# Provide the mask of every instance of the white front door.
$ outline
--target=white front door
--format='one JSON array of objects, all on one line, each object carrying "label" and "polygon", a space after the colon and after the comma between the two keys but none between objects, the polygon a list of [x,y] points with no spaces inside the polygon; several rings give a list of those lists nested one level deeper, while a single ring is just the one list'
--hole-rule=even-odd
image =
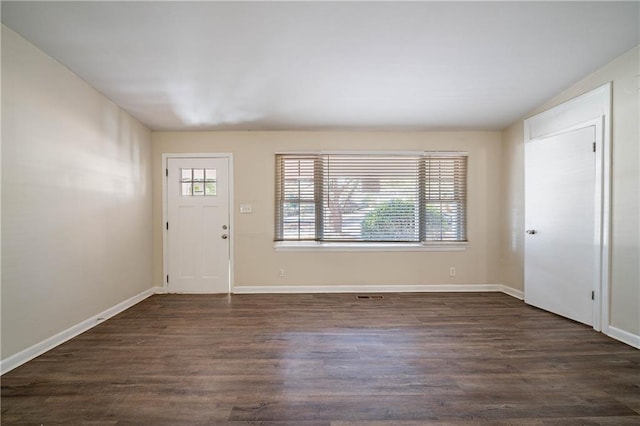
[{"label": "white front door", "polygon": [[596,155],[593,148],[596,138],[596,126],[590,126],[579,129],[563,132],[550,137],[536,139],[525,144],[525,301],[530,304],[589,325],[593,325],[593,308],[592,293],[596,288],[599,243],[596,221]]},{"label": "white front door", "polygon": [[167,222],[168,252],[167,260],[168,284],[168,291],[179,293],[228,293],[230,284],[229,279],[230,258],[229,231],[229,158],[167,158],[167,205],[168,218]]}]

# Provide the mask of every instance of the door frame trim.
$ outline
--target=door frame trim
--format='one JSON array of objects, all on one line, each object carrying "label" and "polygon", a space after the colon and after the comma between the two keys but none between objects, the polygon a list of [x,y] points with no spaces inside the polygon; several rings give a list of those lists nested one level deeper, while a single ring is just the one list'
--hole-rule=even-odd
[{"label": "door frame trim", "polygon": [[524,144],[569,131],[595,125],[596,132],[601,132],[601,146],[598,146],[598,137],[596,136],[596,153],[595,164],[596,184],[594,198],[596,205],[596,227],[594,231],[597,241],[595,254],[597,266],[594,288],[595,296],[593,319],[593,329],[609,334],[610,272],[611,206],[611,120],[612,98],[612,83],[608,82],[580,96],[576,97],[529,118],[524,121]]},{"label": "door frame trim", "polygon": [[166,279],[168,273],[168,232],[165,225],[168,220],[168,195],[167,178],[165,170],[168,168],[168,160],[172,158],[224,158],[228,159],[228,179],[229,229],[229,281],[228,294],[233,293],[234,285],[234,233],[235,229],[234,222],[234,186],[233,153],[162,153],[162,162],[161,173],[163,173],[162,180],[162,220],[161,224],[162,228],[163,254],[163,283],[162,288],[167,291],[168,287]]}]

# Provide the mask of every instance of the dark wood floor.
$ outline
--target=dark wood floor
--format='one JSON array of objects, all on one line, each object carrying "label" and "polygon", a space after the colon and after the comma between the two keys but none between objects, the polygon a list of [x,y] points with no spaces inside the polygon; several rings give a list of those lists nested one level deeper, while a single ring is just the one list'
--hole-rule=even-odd
[{"label": "dark wood floor", "polygon": [[609,425],[640,424],[640,352],[577,323],[543,312],[500,293],[432,293],[424,294],[384,294],[384,299],[358,300],[354,294],[312,295],[156,295],[2,377],[2,424],[216,424],[365,425],[478,424],[604,424]]}]

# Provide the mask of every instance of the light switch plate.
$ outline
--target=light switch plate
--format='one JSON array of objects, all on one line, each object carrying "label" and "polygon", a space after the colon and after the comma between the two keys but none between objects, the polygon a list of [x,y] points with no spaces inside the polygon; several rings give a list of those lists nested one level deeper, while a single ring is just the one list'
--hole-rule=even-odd
[{"label": "light switch plate", "polygon": [[250,204],[240,204],[240,213],[243,214],[248,214],[252,213],[252,205]]}]

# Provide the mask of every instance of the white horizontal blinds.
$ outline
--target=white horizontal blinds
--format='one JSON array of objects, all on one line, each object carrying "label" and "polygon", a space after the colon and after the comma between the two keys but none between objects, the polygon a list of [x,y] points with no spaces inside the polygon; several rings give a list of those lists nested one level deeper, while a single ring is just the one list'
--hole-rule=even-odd
[{"label": "white horizontal blinds", "polygon": [[428,242],[466,241],[467,155],[458,153],[356,154],[276,154],[276,208],[275,241],[297,241],[310,240],[332,242]]},{"label": "white horizontal blinds", "polygon": [[423,241],[467,241],[466,231],[467,155],[442,155],[432,156],[426,155],[424,159],[423,177],[424,183],[424,210]]},{"label": "white horizontal blinds", "polygon": [[370,242],[420,242],[419,227],[419,167],[420,157],[415,155],[379,155],[363,154],[343,155],[322,155],[323,167],[322,197],[323,231],[321,237],[322,241],[343,242],[365,241]]},{"label": "white horizontal blinds", "polygon": [[276,155],[276,227],[275,231],[276,241],[293,240],[316,240],[316,199],[317,195],[316,182],[316,166],[319,162],[317,156]]}]

